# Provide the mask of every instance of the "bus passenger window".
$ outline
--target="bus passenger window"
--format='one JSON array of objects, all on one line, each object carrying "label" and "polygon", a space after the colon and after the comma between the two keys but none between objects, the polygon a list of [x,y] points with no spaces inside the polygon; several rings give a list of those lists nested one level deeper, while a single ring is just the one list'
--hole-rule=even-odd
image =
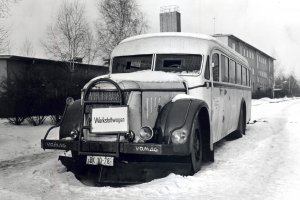
[{"label": "bus passenger window", "polygon": [[248,69],[248,86],[251,86],[251,82],[250,71]]},{"label": "bus passenger window", "polygon": [[248,86],[248,81],[249,83],[248,76],[248,71],[249,70],[245,69],[246,75],[246,81],[245,85]]},{"label": "bus passenger window", "polygon": [[219,54],[215,53],[215,55],[214,53],[212,59],[212,63],[213,79],[215,81],[219,81]]},{"label": "bus passenger window", "polygon": [[204,76],[205,79],[210,80],[210,67],[209,63],[210,59],[209,61],[209,56],[207,56],[206,64]]},{"label": "bus passenger window", "polygon": [[221,72],[222,82],[229,82],[228,72],[229,64],[228,58],[223,55],[221,55]]},{"label": "bus passenger window", "polygon": [[247,76],[246,72],[246,68],[242,67],[242,85],[246,85],[247,82],[246,77]]},{"label": "bus passenger window", "polygon": [[231,83],[235,83],[236,73],[236,63],[232,60],[230,60],[229,73],[229,80],[230,78],[229,82]]},{"label": "bus passenger window", "polygon": [[237,84],[241,84],[241,65],[239,64],[237,64],[236,69],[236,82]]}]

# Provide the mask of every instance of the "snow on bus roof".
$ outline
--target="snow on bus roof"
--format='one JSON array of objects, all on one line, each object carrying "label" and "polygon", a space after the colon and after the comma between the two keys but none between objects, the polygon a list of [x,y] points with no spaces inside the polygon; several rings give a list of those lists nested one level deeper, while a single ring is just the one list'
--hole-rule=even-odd
[{"label": "snow on bus roof", "polygon": [[153,33],[145,34],[134,36],[127,38],[122,41],[121,41],[119,45],[125,43],[133,41],[135,41],[149,38],[162,37],[176,37],[189,38],[193,38],[205,40],[213,42],[217,44],[225,49],[245,63],[248,63],[247,59],[246,59],[241,55],[230,47],[213,37],[208,35],[196,33],[176,32],[162,32],[158,33]]}]

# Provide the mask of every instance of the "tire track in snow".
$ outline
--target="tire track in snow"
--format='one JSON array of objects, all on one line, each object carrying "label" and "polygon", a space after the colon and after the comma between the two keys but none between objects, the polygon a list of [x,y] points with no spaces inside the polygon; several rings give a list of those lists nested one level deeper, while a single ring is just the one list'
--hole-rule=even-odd
[{"label": "tire track in snow", "polygon": [[18,157],[14,159],[10,160],[5,160],[0,162],[0,177],[9,173],[19,172],[21,169],[22,171],[26,168],[31,167],[44,163],[44,162],[56,157],[58,157],[58,152],[53,151],[51,152],[46,152],[24,156]]},{"label": "tire track in snow", "polygon": [[[290,153],[288,146],[290,134],[285,131],[285,127],[288,122],[288,117],[291,112],[295,107],[299,106],[299,101],[294,102],[289,102],[279,110],[273,116],[267,115],[262,118],[267,120],[265,126],[252,127],[249,129],[256,128],[262,128],[260,134],[255,134],[256,138],[255,142],[257,146],[257,152],[252,152],[253,154],[257,153],[256,157],[257,158],[257,162],[253,164],[248,163],[252,166],[247,169],[248,173],[253,174],[248,177],[246,182],[240,189],[239,194],[246,194],[243,199],[270,199],[270,197],[274,191],[278,187],[277,180],[279,172],[286,161],[286,155]],[[267,132],[263,132],[265,129]],[[254,151],[256,148],[253,148]],[[259,151],[262,153],[258,153]],[[248,188],[248,190],[244,189]]]}]

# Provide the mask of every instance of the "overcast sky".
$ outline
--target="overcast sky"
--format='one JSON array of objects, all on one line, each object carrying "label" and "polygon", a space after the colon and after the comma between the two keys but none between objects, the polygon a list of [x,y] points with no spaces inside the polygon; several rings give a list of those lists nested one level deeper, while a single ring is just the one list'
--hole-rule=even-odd
[{"label": "overcast sky", "polygon": [[[194,0],[136,0],[142,11],[145,12],[150,27],[148,32],[159,32],[159,17],[160,7],[171,5],[178,5],[181,13],[182,32],[189,32],[209,34],[214,34],[213,18],[215,18],[216,33],[232,34],[238,37],[277,59],[284,68],[286,73],[293,71],[300,79],[300,68],[298,58],[299,47],[300,25],[300,3],[295,0]],[[20,49],[26,38],[34,44],[35,57],[45,57],[40,42],[45,35],[47,25],[52,22],[62,1],[60,0],[22,0],[12,6],[11,15],[8,20],[10,28],[10,36],[12,48],[11,54],[20,54]],[[87,16],[91,22],[97,18],[96,0],[81,0],[86,4]]]}]

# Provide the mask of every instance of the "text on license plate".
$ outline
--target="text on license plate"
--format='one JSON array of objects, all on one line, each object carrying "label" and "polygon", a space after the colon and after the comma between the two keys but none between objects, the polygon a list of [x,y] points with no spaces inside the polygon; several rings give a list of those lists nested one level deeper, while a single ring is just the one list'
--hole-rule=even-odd
[{"label": "text on license plate", "polygon": [[114,157],[100,156],[87,156],[86,164],[91,165],[97,165],[112,166],[114,165]]}]

